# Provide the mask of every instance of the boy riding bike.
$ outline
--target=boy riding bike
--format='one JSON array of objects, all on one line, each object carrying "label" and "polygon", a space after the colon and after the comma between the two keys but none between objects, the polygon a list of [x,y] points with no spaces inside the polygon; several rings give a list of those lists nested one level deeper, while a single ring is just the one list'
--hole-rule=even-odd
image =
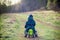
[{"label": "boy riding bike", "polygon": [[[31,15],[28,17],[28,21],[26,22],[25,29],[26,29],[25,32],[25,37],[27,37],[28,32],[31,28],[31,31],[33,30],[33,34],[35,34],[36,38],[37,36],[35,28],[36,23],[35,22],[33,18],[33,15]],[[31,32],[31,33],[32,33],[32,32]]]}]

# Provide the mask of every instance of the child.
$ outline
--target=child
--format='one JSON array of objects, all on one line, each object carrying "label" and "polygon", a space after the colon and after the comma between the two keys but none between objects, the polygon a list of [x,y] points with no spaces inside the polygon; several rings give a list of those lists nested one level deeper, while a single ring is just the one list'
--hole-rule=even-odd
[{"label": "child", "polygon": [[35,26],[36,24],[33,18],[33,15],[31,15],[28,17],[28,21],[26,22],[25,29],[26,29],[25,32],[25,37],[26,37],[29,29],[32,29],[34,34],[36,33]]}]

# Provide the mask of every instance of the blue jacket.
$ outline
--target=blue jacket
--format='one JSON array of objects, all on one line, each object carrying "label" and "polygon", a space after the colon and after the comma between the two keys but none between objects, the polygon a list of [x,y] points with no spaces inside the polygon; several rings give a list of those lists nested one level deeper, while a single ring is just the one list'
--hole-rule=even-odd
[{"label": "blue jacket", "polygon": [[28,21],[26,23],[25,27],[26,29],[29,28],[35,29],[35,26],[36,24],[33,18],[34,17],[29,16]]}]

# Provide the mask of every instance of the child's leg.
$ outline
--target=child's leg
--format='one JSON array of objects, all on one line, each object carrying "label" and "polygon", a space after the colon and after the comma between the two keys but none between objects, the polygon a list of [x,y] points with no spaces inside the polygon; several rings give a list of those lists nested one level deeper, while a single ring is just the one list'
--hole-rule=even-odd
[{"label": "child's leg", "polygon": [[26,38],[28,34],[28,30],[30,29],[26,29],[25,32],[25,36]]},{"label": "child's leg", "polygon": [[38,37],[37,32],[35,29],[33,29],[35,37]]}]

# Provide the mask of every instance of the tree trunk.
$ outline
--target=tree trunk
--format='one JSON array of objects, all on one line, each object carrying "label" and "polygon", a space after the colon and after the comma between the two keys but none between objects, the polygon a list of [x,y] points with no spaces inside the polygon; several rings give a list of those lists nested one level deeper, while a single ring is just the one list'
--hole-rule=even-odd
[{"label": "tree trunk", "polygon": [[46,0],[48,1],[47,4],[47,9],[51,9],[55,8],[56,4],[56,1],[58,0]]}]

